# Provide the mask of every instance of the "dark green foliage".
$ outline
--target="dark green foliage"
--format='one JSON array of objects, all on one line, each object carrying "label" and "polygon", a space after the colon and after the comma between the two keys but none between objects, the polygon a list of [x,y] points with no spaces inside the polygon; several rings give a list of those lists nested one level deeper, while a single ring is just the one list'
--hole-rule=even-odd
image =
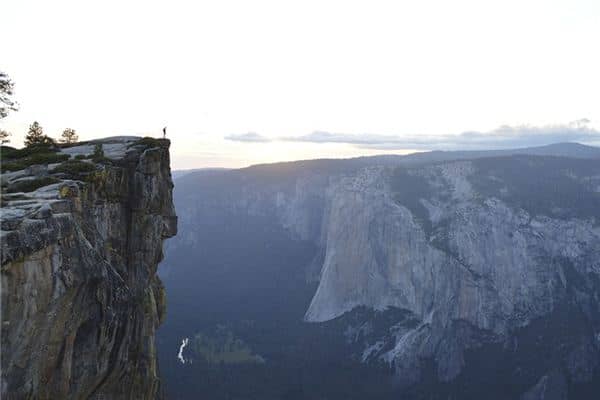
[{"label": "dark green foliage", "polygon": [[92,154],[93,159],[102,158],[104,157],[103,145],[100,143],[96,143],[94,147],[93,156]]},{"label": "dark green foliage", "polygon": [[1,150],[2,162],[2,172],[7,171],[13,171],[20,170],[32,165],[54,163],[64,161],[70,157],[65,154],[56,154],[57,149],[52,143],[40,143],[20,149],[15,149],[4,145]]},{"label": "dark green foliage", "polygon": [[3,146],[0,146],[0,160],[4,160],[8,159],[13,158],[15,153],[19,151],[15,148],[10,146],[1,145]]},{"label": "dark green foliage", "polygon": [[89,157],[86,157],[88,156],[81,154],[79,154],[74,157],[75,160],[83,160]]},{"label": "dark green foliage", "polygon": [[26,163],[18,161],[13,161],[15,162],[3,162],[1,165],[1,172],[3,173],[9,171],[16,171],[24,169],[28,166]]},{"label": "dark green foliage", "polygon": [[585,182],[592,177],[600,174],[600,163],[596,160],[540,156],[513,156],[511,157],[489,158],[472,161],[477,170],[469,179],[475,189],[485,197],[495,197],[503,200],[508,204],[525,210],[532,215],[543,215],[560,218],[580,218],[595,217],[600,220],[600,193],[596,192]]},{"label": "dark green foliage", "polygon": [[[67,154],[53,153],[50,149],[43,146],[34,146],[36,147],[22,149],[12,153],[12,156],[9,161],[2,163],[2,172],[20,170],[28,167],[32,165],[58,163],[68,160],[70,156]],[[25,157],[21,155],[26,154]]]},{"label": "dark green foliage", "polygon": [[31,141],[29,145],[26,138],[25,145],[28,146],[43,145],[56,146],[56,142],[50,137],[46,135],[42,135],[42,136],[36,139],[33,140],[36,140],[32,142]]},{"label": "dark green foliage", "polygon": [[42,144],[51,145],[55,144],[54,140],[46,135],[43,134],[43,129],[37,121],[34,121],[30,126],[24,142],[25,146],[29,147],[29,146]]},{"label": "dark green foliage", "polygon": [[41,143],[18,149],[7,146],[2,146],[2,156],[3,160],[9,159],[16,159],[28,157],[35,154],[50,153],[54,153],[58,151],[57,147],[50,143]]},{"label": "dark green foliage", "polygon": [[218,325],[213,329],[197,333],[191,340],[189,344],[191,350],[198,359],[209,364],[218,364],[222,363],[227,364],[258,363],[264,362],[260,356],[253,353],[252,349],[240,338],[236,337],[231,328],[225,325]]},{"label": "dark green foliage", "polygon": [[78,160],[69,160],[62,163],[53,170],[53,172],[59,172],[68,174],[75,177],[79,177],[80,175],[92,172],[96,170],[96,165]]},{"label": "dark green foliage", "polygon": [[147,148],[161,147],[165,141],[164,139],[158,139],[150,137],[145,137],[141,139],[140,139],[135,142],[131,143],[128,147],[135,146],[143,146]]},{"label": "dark green foliage", "polygon": [[56,163],[68,160],[71,157],[67,154],[57,153],[39,153],[33,155],[29,157],[30,165],[39,164],[45,164]]},{"label": "dark green foliage", "polygon": [[31,192],[41,187],[47,186],[61,181],[57,179],[52,177],[45,177],[43,178],[39,178],[31,180],[27,180],[16,183],[11,186],[7,191],[7,193],[20,192]]},{"label": "dark green foliage", "polygon": [[87,157],[87,159],[91,159],[94,163],[103,164],[114,164],[114,162],[113,160],[109,158],[104,156],[105,157]]},{"label": "dark green foliage", "polygon": [[91,158],[95,163],[112,163],[112,160],[106,157],[104,153],[103,146],[101,143],[96,143],[94,147],[94,149],[93,154],[89,157],[87,158]]},{"label": "dark green foliage", "polygon": [[93,190],[98,193],[103,197],[110,201],[120,201],[121,199],[122,193],[121,193],[113,187],[111,189],[110,185],[107,185],[108,181],[109,173],[106,168],[102,168],[94,171],[85,175],[82,179],[83,180],[93,185]]}]

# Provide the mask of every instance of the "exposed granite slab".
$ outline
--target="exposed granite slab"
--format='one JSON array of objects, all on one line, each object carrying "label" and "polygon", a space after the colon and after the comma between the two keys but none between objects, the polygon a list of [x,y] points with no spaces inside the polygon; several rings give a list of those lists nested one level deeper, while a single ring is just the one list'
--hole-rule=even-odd
[{"label": "exposed granite slab", "polygon": [[153,399],[161,397],[153,334],[164,315],[165,304],[162,284],[156,275],[156,268],[162,257],[162,241],[176,234],[177,221],[173,205],[168,140],[156,140],[154,146],[136,145],[137,137],[114,137],[60,150],[69,155],[90,154],[97,142],[102,143],[105,155],[113,161],[95,165],[95,170],[83,175],[81,179],[64,179],[64,175],[52,173],[54,165],[29,167],[25,170],[2,174],[3,186],[47,176],[55,178],[59,181],[26,193],[3,193],[1,213],[2,267],[2,361],[1,394],[5,399],[69,399],[97,398],[126,399]]}]

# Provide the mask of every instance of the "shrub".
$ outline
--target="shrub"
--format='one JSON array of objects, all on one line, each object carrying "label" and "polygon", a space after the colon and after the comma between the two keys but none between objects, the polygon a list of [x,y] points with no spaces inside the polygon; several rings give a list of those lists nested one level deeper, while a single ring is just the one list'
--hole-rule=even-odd
[{"label": "shrub", "polygon": [[163,141],[162,139],[158,139],[150,137],[145,137],[143,138],[138,140],[128,145],[130,146],[127,147],[138,146],[143,146],[146,148],[160,147],[162,145]]},{"label": "shrub", "polygon": [[100,143],[96,143],[94,147],[93,157],[104,157],[103,145]]},{"label": "shrub", "polygon": [[28,158],[30,163],[29,165],[40,164],[48,164],[62,162],[67,160],[71,157],[67,154],[58,153],[60,154],[52,153],[39,153],[35,154]]},{"label": "shrub", "polygon": [[106,171],[102,170],[98,170],[86,175],[83,180],[90,183],[101,186],[103,186],[105,183],[108,175]]},{"label": "shrub", "polygon": [[2,163],[1,168],[1,172],[3,173],[9,171],[16,171],[24,169],[28,166],[27,164],[21,161],[16,161],[12,162],[8,162]]},{"label": "shrub", "polygon": [[21,170],[28,167],[32,165],[41,164],[59,163],[67,160],[71,157],[67,154],[45,153],[36,153],[24,158],[20,158],[9,162],[3,163],[1,168],[2,172],[9,171],[14,171]]},{"label": "shrub", "polygon": [[1,146],[0,147],[0,158],[4,160],[7,159],[14,158],[14,154],[19,151],[15,148],[9,146],[5,146],[3,145]]},{"label": "shrub", "polygon": [[58,172],[65,173],[73,175],[79,175],[79,174],[92,172],[96,170],[96,165],[78,160],[67,160],[59,165],[52,170],[56,173]]},{"label": "shrub", "polygon": [[28,157],[34,154],[45,153],[54,153],[58,151],[58,150],[54,145],[47,143],[43,144],[37,144],[26,147],[21,149],[17,149],[10,147],[6,146],[2,146],[2,157],[9,159],[16,159]]},{"label": "shrub", "polygon": [[101,143],[96,143],[94,147],[94,150],[92,155],[86,157],[87,159],[91,159],[93,162],[98,163],[107,164],[111,164],[114,162],[110,158],[106,157],[104,153],[103,146]]},{"label": "shrub", "polygon": [[43,177],[45,178],[40,178],[18,182],[11,185],[5,193],[24,192],[31,192],[41,187],[47,186],[61,181],[57,179],[52,177]]}]

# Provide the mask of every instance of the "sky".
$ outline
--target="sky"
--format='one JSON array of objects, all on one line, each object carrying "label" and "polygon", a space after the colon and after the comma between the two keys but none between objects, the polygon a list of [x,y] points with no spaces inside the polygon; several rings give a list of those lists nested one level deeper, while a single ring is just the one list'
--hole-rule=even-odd
[{"label": "sky", "polygon": [[65,1],[4,0],[2,7],[3,39],[0,68],[12,77],[20,110],[0,121],[0,127],[13,133],[12,145],[20,146],[29,124],[37,119],[48,135],[56,137],[67,127],[76,129],[81,140],[116,135],[160,136],[164,125],[172,142],[172,168],[177,169],[208,167],[238,167],[257,163],[299,159],[409,152],[436,149],[519,147],[565,141],[600,144],[600,0],[406,1],[259,1]]}]

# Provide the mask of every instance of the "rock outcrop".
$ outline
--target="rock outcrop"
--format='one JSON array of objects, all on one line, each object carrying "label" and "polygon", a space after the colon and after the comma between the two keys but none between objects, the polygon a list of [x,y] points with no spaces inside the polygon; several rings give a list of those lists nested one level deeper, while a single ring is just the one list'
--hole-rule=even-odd
[{"label": "rock outcrop", "polygon": [[[165,293],[155,271],[163,256],[162,241],[176,234],[177,220],[172,202],[172,185],[169,162],[169,141],[120,136],[61,149],[59,154],[67,154],[71,159],[60,164],[32,165],[23,170],[4,173],[2,177],[2,316],[1,392],[4,399],[153,399],[162,397],[154,341],[154,333],[165,313]],[[103,144],[104,155],[91,156],[97,144]]]},{"label": "rock outcrop", "polygon": [[[342,168],[334,161],[265,166],[220,173],[214,176],[182,177],[178,207],[191,217],[187,223],[200,225],[205,217],[222,214],[263,216],[275,221],[300,240],[310,240],[321,249],[307,268],[307,276],[319,282],[304,319],[313,323],[329,321],[362,307],[379,311],[400,310],[403,316],[384,330],[377,331],[368,320],[360,322],[370,334],[354,336],[365,351],[357,356],[365,362],[385,361],[396,370],[399,386],[411,386],[434,379],[441,399],[451,397],[450,393],[465,395],[468,387],[491,385],[490,378],[506,393],[496,393],[498,398],[542,398],[542,393],[558,395],[592,389],[600,380],[600,162],[596,148],[578,158],[520,154],[501,157],[478,155],[477,159],[409,162],[399,159],[394,167],[389,160],[369,167],[350,165]],[[193,234],[178,238],[178,246],[192,246]],[[197,189],[211,188],[209,194],[196,195]]]},{"label": "rock outcrop", "polygon": [[[555,196],[554,212],[544,213],[543,203],[532,202],[531,207],[518,206],[515,201],[522,193],[511,192],[512,182],[502,175],[487,175],[479,163],[467,161],[443,164],[398,172],[379,168],[369,169],[339,182],[331,192],[326,235],[326,250],[319,286],[306,315],[308,321],[328,321],[361,305],[381,310],[391,307],[409,311],[420,324],[408,330],[396,325],[389,349],[371,353],[395,365],[401,376],[411,383],[419,377],[410,375],[422,359],[433,359],[437,367],[437,378],[443,382],[451,381],[460,374],[465,364],[465,352],[488,342],[508,343],[521,329],[566,307],[581,318],[573,323],[584,325],[589,332],[580,336],[573,325],[570,339],[581,343],[585,350],[569,344],[560,364],[566,365],[572,379],[591,379],[592,371],[598,366],[600,321],[600,252],[600,212],[585,213],[586,198],[600,207],[600,197],[589,183],[598,178],[599,166],[588,170],[591,176],[572,176],[573,181],[580,179],[584,182],[574,193],[573,200],[580,196],[582,203],[560,203],[565,190],[549,182],[548,188],[555,190],[542,196]],[[544,165],[559,176],[574,169],[568,162],[563,172],[551,161]],[[533,179],[540,178],[525,167],[529,161],[524,158],[521,173]],[[487,193],[484,185],[491,182],[497,185],[498,196]],[[572,214],[569,219],[558,216],[568,208]],[[485,340],[473,339],[482,332],[487,336]],[[506,163],[520,163],[519,159],[507,159]],[[568,360],[576,360],[576,366],[569,366]],[[589,371],[584,378],[581,369]]]}]

